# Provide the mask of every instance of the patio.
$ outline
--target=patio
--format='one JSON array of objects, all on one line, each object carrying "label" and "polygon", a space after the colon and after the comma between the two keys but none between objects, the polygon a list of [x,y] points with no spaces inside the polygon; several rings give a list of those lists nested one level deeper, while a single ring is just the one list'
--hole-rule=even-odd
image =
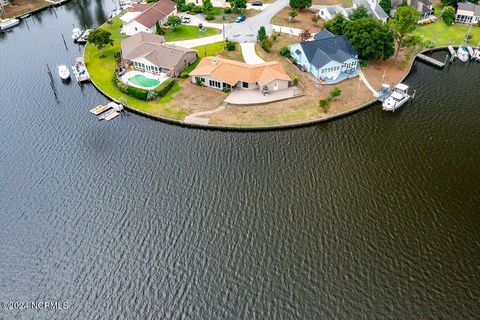
[{"label": "patio", "polygon": [[233,90],[230,94],[225,100],[226,103],[236,105],[251,105],[264,104],[277,101],[284,100],[292,98],[303,95],[303,91],[296,87],[289,87],[289,88],[271,92],[265,95],[264,95],[258,90],[247,90],[237,89]]},{"label": "patio", "polygon": [[357,70],[355,70],[349,73],[345,72],[341,72],[338,77],[334,79],[332,78],[319,78],[318,80],[323,84],[335,84],[347,79],[359,76]]}]

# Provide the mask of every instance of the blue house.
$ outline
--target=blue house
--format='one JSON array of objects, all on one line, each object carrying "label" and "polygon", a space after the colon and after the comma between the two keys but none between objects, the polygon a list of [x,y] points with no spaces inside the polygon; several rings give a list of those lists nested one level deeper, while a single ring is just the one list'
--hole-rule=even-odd
[{"label": "blue house", "polygon": [[325,29],[316,34],[313,41],[305,41],[297,44],[293,44],[289,47],[292,56],[296,61],[298,65],[302,66],[305,70],[309,72],[323,83],[330,84],[337,83],[341,81],[358,75],[357,71],[358,63],[358,55],[345,36],[336,36]]}]

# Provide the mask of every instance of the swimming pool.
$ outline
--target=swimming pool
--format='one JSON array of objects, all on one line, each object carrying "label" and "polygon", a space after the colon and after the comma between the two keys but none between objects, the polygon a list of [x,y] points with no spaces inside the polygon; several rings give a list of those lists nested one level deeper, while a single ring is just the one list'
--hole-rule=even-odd
[{"label": "swimming pool", "polygon": [[156,79],[149,78],[141,74],[135,74],[127,79],[129,83],[133,84],[134,85],[148,89],[152,89],[156,87],[160,84],[160,81]]}]

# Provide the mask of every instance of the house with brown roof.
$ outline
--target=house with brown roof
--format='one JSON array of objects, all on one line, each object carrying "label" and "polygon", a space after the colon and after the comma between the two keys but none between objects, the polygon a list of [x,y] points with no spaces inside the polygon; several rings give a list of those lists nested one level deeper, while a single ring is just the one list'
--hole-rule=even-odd
[{"label": "house with brown roof", "polygon": [[141,31],[150,33],[154,33],[156,28],[156,23],[158,22],[163,26],[167,21],[168,17],[177,13],[177,8],[175,2],[168,0],[159,0],[158,2],[151,4],[132,4],[124,15],[119,18],[123,21],[121,32],[127,35],[133,35]]},{"label": "house with brown roof", "polygon": [[270,92],[289,88],[291,85],[291,80],[283,67],[279,62],[275,61],[258,64],[248,64],[241,62],[215,57],[205,57],[200,62],[196,68],[190,74],[193,83],[200,83],[205,86],[221,90],[229,90],[233,89],[248,90],[259,90],[264,94]]},{"label": "house with brown roof", "polygon": [[166,43],[164,37],[157,35],[144,32],[140,32],[128,38],[121,41],[121,52],[122,62],[128,64],[132,65],[138,70],[149,72],[156,74],[164,74],[175,77],[183,70],[194,62],[198,57],[197,53],[195,50],[178,46],[170,45]]}]

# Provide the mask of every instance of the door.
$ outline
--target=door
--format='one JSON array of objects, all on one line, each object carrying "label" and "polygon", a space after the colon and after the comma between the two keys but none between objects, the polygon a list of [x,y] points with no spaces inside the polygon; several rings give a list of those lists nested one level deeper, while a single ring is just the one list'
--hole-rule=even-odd
[{"label": "door", "polygon": [[274,91],[278,90],[278,84],[276,81],[274,84]]}]

